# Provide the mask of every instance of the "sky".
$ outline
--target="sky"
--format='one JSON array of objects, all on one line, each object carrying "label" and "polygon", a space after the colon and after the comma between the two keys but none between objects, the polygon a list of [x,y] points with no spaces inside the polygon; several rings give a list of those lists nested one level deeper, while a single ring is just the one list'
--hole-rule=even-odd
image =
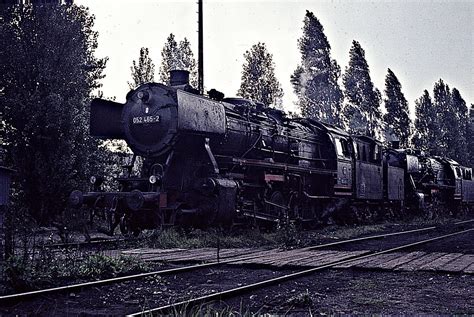
[{"label": "sky", "polygon": [[[312,11],[320,21],[332,48],[331,53],[343,70],[348,64],[350,47],[353,40],[359,41],[364,48],[372,79],[378,89],[383,92],[388,67],[395,73],[402,85],[402,91],[409,102],[412,118],[414,114],[415,99],[419,98],[425,89],[432,93],[434,83],[441,78],[452,88],[457,88],[468,105],[474,102],[474,1],[405,1],[364,1],[348,0],[344,1],[248,0],[204,0],[204,82],[206,91],[212,88],[222,91],[227,97],[235,96],[240,84],[244,52],[259,42],[264,42],[273,57],[276,75],[284,91],[283,105],[286,111],[296,111],[295,98],[289,79],[301,59],[296,40],[302,35],[303,20],[306,10]],[[196,0],[75,0],[76,4],[87,6],[95,17],[95,30],[99,31],[97,57],[109,57],[102,89],[106,97],[116,97],[118,102],[124,102],[131,76],[132,60],[138,60],[140,47],[148,47],[155,66],[155,79],[158,79],[158,70],[161,60],[161,51],[169,34],[174,33],[178,42],[185,37],[190,41],[196,60],[198,45]]]}]

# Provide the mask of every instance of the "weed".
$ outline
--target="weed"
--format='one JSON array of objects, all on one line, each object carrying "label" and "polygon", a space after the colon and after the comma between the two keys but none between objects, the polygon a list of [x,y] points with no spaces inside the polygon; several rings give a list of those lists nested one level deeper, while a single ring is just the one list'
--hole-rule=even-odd
[{"label": "weed", "polygon": [[23,291],[62,284],[73,279],[77,279],[88,280],[100,278],[106,278],[149,271],[151,268],[148,264],[137,258],[123,255],[117,257],[113,257],[100,254],[86,254],[76,251],[63,250],[60,254],[44,251],[37,258],[30,257],[25,261],[24,257],[14,256],[8,260],[6,270],[7,280],[11,286],[16,291]]},{"label": "weed", "polygon": [[291,305],[292,308],[301,308],[310,307],[312,304],[312,299],[310,294],[309,293],[308,289],[306,289],[306,291],[291,297],[287,300],[287,304]]},{"label": "weed", "polygon": [[160,231],[158,230],[146,232],[147,246],[155,248],[201,248],[205,247],[218,248],[240,248],[251,247],[274,246],[289,238],[289,233],[263,233],[256,229],[250,229],[239,232],[229,232],[218,229],[210,229],[206,231],[195,229],[187,231],[172,228]]}]

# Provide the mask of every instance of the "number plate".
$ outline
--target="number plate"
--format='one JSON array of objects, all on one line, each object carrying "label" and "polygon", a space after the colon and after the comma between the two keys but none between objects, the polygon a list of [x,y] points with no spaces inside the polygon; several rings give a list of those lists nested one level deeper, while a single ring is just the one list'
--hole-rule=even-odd
[{"label": "number plate", "polygon": [[152,116],[141,116],[133,117],[132,119],[132,123],[135,124],[143,124],[156,123],[160,122],[160,116],[158,115],[154,115]]}]

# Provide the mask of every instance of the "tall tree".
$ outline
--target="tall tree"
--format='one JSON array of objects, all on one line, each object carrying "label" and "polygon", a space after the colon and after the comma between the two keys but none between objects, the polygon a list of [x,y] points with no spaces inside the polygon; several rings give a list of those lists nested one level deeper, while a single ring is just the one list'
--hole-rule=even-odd
[{"label": "tall tree", "polygon": [[197,65],[194,56],[193,52],[192,52],[190,43],[186,37],[181,41],[179,42],[178,49],[178,60],[180,61],[182,69],[186,70],[190,72],[190,83],[194,88],[198,88],[198,82]]},{"label": "tall tree", "polygon": [[451,138],[451,134],[449,130],[455,128],[456,123],[456,114],[452,113],[451,91],[448,85],[441,79],[434,84],[433,92],[434,100],[434,106],[436,110],[436,120],[438,125],[439,131],[438,135],[435,138],[436,141],[433,148],[430,149],[432,154],[443,156],[449,155],[448,143]]},{"label": "tall tree", "polygon": [[280,84],[275,75],[274,69],[275,67],[272,56],[268,51],[265,44],[260,42],[250,47],[252,48],[244,53],[245,62],[244,62],[242,71],[241,84],[237,94],[240,96],[262,102],[265,106],[272,105],[280,106],[283,95],[283,91]]},{"label": "tall tree", "polygon": [[15,202],[21,202],[21,208],[28,210],[38,221],[45,222],[54,214],[62,211],[72,189],[87,183],[86,179],[94,169],[92,163],[98,158],[97,143],[89,137],[88,125],[89,117],[89,99],[92,91],[98,86],[107,59],[96,59],[95,54],[98,33],[92,30],[94,19],[85,8],[74,5],[18,5],[10,8],[3,12],[3,22],[0,26],[0,112],[3,117],[4,128],[0,131],[7,151],[7,164],[14,166],[17,171],[15,179],[16,191]]},{"label": "tall tree", "polygon": [[420,98],[415,101],[415,111],[416,115],[415,124],[415,131],[413,139],[413,143],[415,147],[424,151],[430,152],[430,150],[436,147],[436,141],[438,138],[439,132],[437,116],[437,113],[431,98],[428,91],[424,90],[423,94]]},{"label": "tall tree", "polygon": [[390,134],[392,134],[398,138],[402,147],[408,147],[408,142],[410,134],[410,123],[408,103],[404,95],[401,90],[401,85],[398,79],[390,68],[388,71],[385,80],[385,97],[384,101],[387,112],[383,117]]},{"label": "tall tree", "polygon": [[130,89],[133,89],[144,83],[153,82],[154,80],[155,65],[150,57],[148,48],[142,47],[140,50],[140,54],[138,62],[133,59],[133,64],[131,68],[132,82],[128,82]]},{"label": "tall tree", "polygon": [[170,83],[169,75],[171,70],[186,70],[190,72],[190,83],[193,87],[197,87],[197,68],[193,53],[190,46],[190,42],[185,38],[177,44],[174,34],[171,33],[168,37],[161,53],[162,59],[159,73],[160,81],[166,84]]},{"label": "tall tree", "polygon": [[469,112],[469,120],[467,128],[467,142],[469,162],[469,166],[474,167],[474,104],[471,104],[471,106]]},{"label": "tall tree", "polygon": [[466,164],[469,160],[469,125],[468,110],[465,102],[456,87],[451,91],[448,85],[441,79],[434,84],[433,93],[434,99],[432,103],[426,90],[420,99],[416,101],[416,112],[417,118],[415,122],[415,126],[416,130],[414,140],[414,145],[434,155],[437,155],[451,158]]},{"label": "tall tree", "polygon": [[331,47],[324,33],[324,28],[312,12],[307,11],[304,20],[303,33],[302,37],[298,40],[298,45],[301,55],[301,63],[297,67],[291,77],[291,81],[294,91],[298,98],[298,105],[301,111],[302,115],[320,120],[324,122],[340,126],[342,125],[341,114],[343,95],[338,83],[338,79],[340,76],[340,68],[336,61],[332,59],[330,53]]},{"label": "tall tree", "polygon": [[343,75],[343,80],[345,91],[345,95],[347,99],[348,103],[345,107],[344,112],[346,123],[351,132],[362,133],[372,136],[374,136],[381,131],[381,114],[380,109],[381,93],[375,88],[370,76],[369,67],[365,57],[365,52],[358,41],[353,41],[352,46],[349,52],[349,64]]},{"label": "tall tree", "polygon": [[463,164],[467,164],[469,160],[467,133],[469,123],[468,110],[467,106],[458,89],[453,88],[451,94],[451,103],[449,111],[449,117],[452,117],[453,125],[446,129],[447,134],[446,138],[448,153],[447,151],[447,156],[454,159]]}]

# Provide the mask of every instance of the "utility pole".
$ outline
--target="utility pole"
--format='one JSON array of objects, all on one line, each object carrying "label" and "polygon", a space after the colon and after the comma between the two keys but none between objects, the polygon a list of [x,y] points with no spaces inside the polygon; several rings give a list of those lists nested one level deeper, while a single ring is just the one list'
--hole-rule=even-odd
[{"label": "utility pole", "polygon": [[203,50],[203,0],[198,0],[198,89],[200,93],[200,94],[204,94],[204,73]]},{"label": "utility pole", "polygon": [[10,258],[13,254],[12,220],[11,215],[11,210],[8,209],[9,197],[10,193],[11,175],[16,171],[0,166],[0,276],[3,276],[3,267],[4,262]]}]

